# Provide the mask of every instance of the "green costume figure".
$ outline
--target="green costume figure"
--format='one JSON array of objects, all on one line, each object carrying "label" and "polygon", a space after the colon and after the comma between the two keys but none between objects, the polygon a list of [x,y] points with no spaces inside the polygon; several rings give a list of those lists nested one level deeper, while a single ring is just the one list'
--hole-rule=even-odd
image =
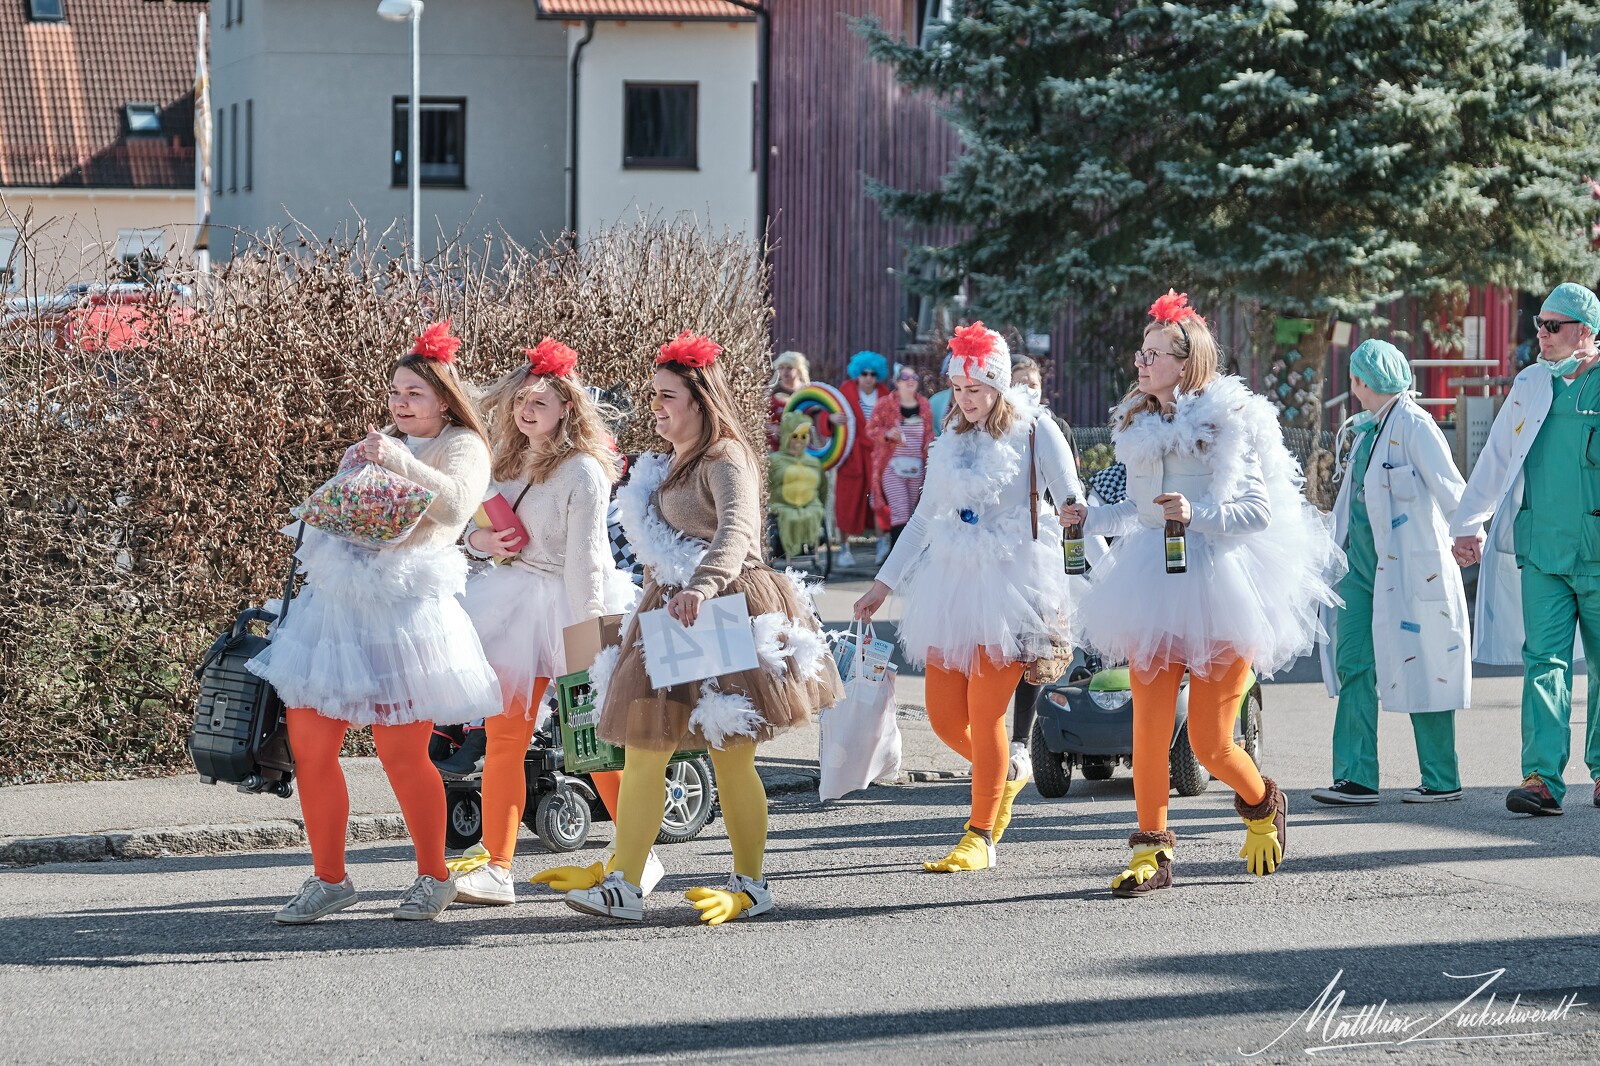
[{"label": "green costume figure", "polygon": [[[1517,376],[1452,522],[1457,559],[1466,565],[1481,560],[1478,597],[1476,658],[1489,662],[1509,662],[1518,643],[1525,672],[1521,711],[1523,784],[1506,795],[1508,810],[1535,815],[1560,815],[1566,790],[1563,773],[1571,752],[1571,688],[1576,635],[1581,635],[1585,655],[1593,666],[1600,654],[1600,374],[1593,369],[1600,360],[1600,298],[1579,284],[1563,283],[1548,296],[1537,319],[1540,358]],[[1592,777],[1600,781],[1600,685],[1590,681],[1584,758]],[[1595,785],[1595,803],[1600,806],[1600,784]],[[1483,525],[1494,518],[1486,540]]]},{"label": "green costume figure", "polygon": [[814,428],[811,418],[795,410],[784,415],[780,424],[780,449],[769,454],[769,509],[777,519],[779,536],[785,557],[805,554],[814,549],[821,540],[826,499],[827,483],[821,463],[806,452]]},{"label": "green costume figure", "polygon": [[1442,433],[1430,415],[1411,400],[1412,373],[1406,356],[1388,342],[1367,340],[1351,355],[1351,394],[1364,409],[1345,424],[1354,439],[1334,510],[1335,534],[1346,552],[1349,570],[1338,588],[1345,605],[1322,612],[1328,635],[1321,652],[1329,693],[1338,699],[1333,738],[1333,785],[1312,791],[1312,799],[1333,805],[1369,805],[1378,802],[1377,726],[1380,710],[1409,715],[1417,749],[1422,784],[1401,796],[1408,804],[1458,800],[1462,797],[1455,743],[1455,710],[1469,706],[1471,677],[1466,599],[1460,573],[1452,558],[1448,523],[1465,488]]}]

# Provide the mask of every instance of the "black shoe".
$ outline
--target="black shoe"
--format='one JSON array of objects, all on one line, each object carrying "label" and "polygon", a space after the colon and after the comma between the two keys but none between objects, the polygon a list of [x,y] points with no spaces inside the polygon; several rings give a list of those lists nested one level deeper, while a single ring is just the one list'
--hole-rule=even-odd
[{"label": "black shoe", "polygon": [[1408,803],[1419,804],[1458,801],[1462,799],[1463,794],[1460,788],[1449,790],[1433,790],[1425,786],[1419,786],[1406,792],[1402,796],[1402,802]]},{"label": "black shoe", "polygon": [[485,758],[487,738],[485,729],[480,728],[466,730],[462,744],[450,757],[434,764],[443,777],[458,780],[470,777],[482,772]]},{"label": "black shoe", "polygon": [[1311,798],[1318,802],[1330,805],[1374,805],[1380,800],[1378,791],[1352,782],[1347,779],[1338,779],[1329,787],[1316,789],[1311,792]]},{"label": "black shoe", "polygon": [[1509,791],[1506,798],[1506,806],[1509,811],[1537,816],[1546,815],[1563,815],[1563,810],[1560,804],[1554,799],[1547,786],[1537,774],[1527,776],[1521,787]]}]

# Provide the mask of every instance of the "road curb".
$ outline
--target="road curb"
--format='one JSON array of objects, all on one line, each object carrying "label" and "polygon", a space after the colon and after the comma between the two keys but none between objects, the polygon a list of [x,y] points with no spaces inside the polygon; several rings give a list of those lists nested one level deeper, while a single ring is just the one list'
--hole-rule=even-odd
[{"label": "road curb", "polygon": [[[276,819],[237,824],[144,828],[122,831],[27,838],[0,838],[0,865],[19,866],[143,859],[291,848],[305,845],[304,823],[299,819]],[[402,817],[398,813],[351,816],[347,838],[353,843],[404,838],[408,835]],[[818,770],[781,770],[761,773],[768,795],[790,795],[817,792],[820,778]],[[946,771],[910,771],[903,776],[910,782],[939,781],[964,776]]]},{"label": "road curb", "polygon": [[[302,846],[305,842],[304,823],[296,818],[235,824],[144,828],[100,834],[85,834],[0,840],[0,864],[27,866],[54,863],[97,862],[118,859],[142,859],[173,856],[276,849]],[[354,815],[349,824],[349,841],[358,842],[404,838],[407,832],[400,814]]]}]

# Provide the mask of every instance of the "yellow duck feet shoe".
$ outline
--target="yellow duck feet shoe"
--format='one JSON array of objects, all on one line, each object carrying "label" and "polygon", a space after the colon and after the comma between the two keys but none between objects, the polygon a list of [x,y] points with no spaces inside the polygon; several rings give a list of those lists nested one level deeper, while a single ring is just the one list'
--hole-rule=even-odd
[{"label": "yellow duck feet shoe", "polygon": [[[602,855],[602,860],[584,867],[572,866],[563,866],[551,868],[533,876],[530,881],[535,884],[545,885],[556,891],[566,892],[591,888],[600,884],[607,875],[615,871],[615,852],[609,847]],[[641,896],[648,897],[664,875],[664,868],[653,849],[648,854],[641,880]]]},{"label": "yellow duck feet shoe", "polygon": [[469,846],[459,857],[446,859],[446,867],[451,873],[460,874],[469,873],[488,864],[490,860],[490,852],[480,843]]},{"label": "yellow duck feet shoe", "polygon": [[1113,878],[1111,885],[1113,895],[1124,898],[1135,898],[1172,886],[1175,880],[1173,869],[1175,834],[1170,831],[1141,831],[1130,835],[1128,843],[1134,852],[1126,868]]},{"label": "yellow duck feet shoe", "polygon": [[[998,845],[1012,820],[1014,802],[1031,777],[1025,776],[1012,780],[1006,781],[992,834],[993,841]],[[970,822],[966,828],[970,829]]]},{"label": "yellow duck feet shoe", "polygon": [[1267,793],[1259,804],[1247,805],[1237,795],[1234,802],[1235,808],[1247,825],[1247,836],[1238,856],[1245,859],[1248,871],[1258,876],[1270,875],[1280,866],[1286,845],[1287,799],[1274,780],[1263,777]]},{"label": "yellow duck feet shoe", "polygon": [[716,926],[741,917],[756,917],[772,911],[774,906],[766,879],[756,880],[743,875],[733,874],[724,888],[698,887],[685,892],[685,897],[700,913],[701,920],[708,925]]},{"label": "yellow duck feet shoe", "polygon": [[995,845],[975,831],[968,829],[956,846],[944,859],[934,862],[924,862],[924,869],[929,872],[955,872],[967,870],[980,870],[994,867],[997,863]]}]

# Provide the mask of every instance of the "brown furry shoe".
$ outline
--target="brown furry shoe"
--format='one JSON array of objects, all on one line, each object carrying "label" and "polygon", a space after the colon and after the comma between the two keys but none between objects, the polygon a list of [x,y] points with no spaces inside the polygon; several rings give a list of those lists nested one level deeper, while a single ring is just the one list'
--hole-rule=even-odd
[{"label": "brown furry shoe", "polygon": [[1113,895],[1123,898],[1135,898],[1149,894],[1156,890],[1170,887],[1174,884],[1173,861],[1176,838],[1172,831],[1140,831],[1130,835],[1128,842],[1134,853],[1127,867],[1112,880]]},{"label": "brown furry shoe", "polygon": [[1246,821],[1248,830],[1245,843],[1239,854],[1244,858],[1251,873],[1262,876],[1274,873],[1281,863],[1286,847],[1287,799],[1274,780],[1263,777],[1267,793],[1259,804],[1246,804],[1236,795],[1234,803],[1237,813]]}]

